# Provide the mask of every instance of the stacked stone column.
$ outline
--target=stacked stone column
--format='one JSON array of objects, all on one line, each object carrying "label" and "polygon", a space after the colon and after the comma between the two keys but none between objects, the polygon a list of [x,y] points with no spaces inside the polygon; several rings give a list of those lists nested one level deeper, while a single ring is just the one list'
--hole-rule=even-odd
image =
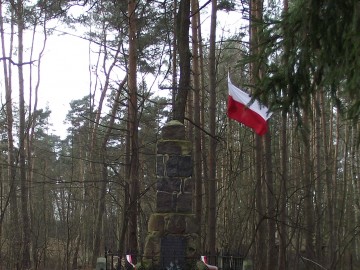
[{"label": "stacked stone column", "polygon": [[156,212],[151,215],[148,225],[148,235],[145,243],[143,265],[158,265],[158,269],[168,269],[171,267],[185,269],[190,269],[191,262],[198,259],[198,248],[199,244],[198,229],[192,209],[192,192],[193,186],[192,177],[192,164],[191,153],[192,147],[190,141],[185,139],[185,128],[183,124],[174,120],[167,123],[162,130],[162,137],[157,144],[157,167],[156,165],[157,183]]}]

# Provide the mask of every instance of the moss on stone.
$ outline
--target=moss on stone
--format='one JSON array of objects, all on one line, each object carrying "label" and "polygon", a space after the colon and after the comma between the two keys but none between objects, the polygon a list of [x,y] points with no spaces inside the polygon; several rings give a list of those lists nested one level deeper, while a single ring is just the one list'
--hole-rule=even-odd
[{"label": "moss on stone", "polygon": [[164,127],[168,126],[179,125],[184,126],[184,124],[177,120],[171,120],[165,124]]}]

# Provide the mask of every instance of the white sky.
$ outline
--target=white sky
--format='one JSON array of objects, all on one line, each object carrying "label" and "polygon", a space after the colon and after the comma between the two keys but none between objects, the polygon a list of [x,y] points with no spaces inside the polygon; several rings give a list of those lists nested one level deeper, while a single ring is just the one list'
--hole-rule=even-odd
[{"label": "white sky", "polygon": [[[39,90],[39,108],[45,108],[47,105],[52,112],[50,121],[53,125],[54,133],[64,138],[68,126],[64,125],[65,117],[70,108],[69,103],[73,100],[80,99],[89,93],[90,84],[89,66],[88,41],[69,35],[60,35],[55,32],[49,37],[42,63],[41,70],[41,82]],[[218,36],[238,32],[240,27],[244,25],[239,11],[228,13],[222,12],[218,12],[218,18],[219,26],[217,32]],[[202,11],[201,18],[203,26],[210,25],[209,13],[204,13],[207,11]],[[209,37],[204,34],[202,38],[206,39]]]},{"label": "white sky", "polygon": [[69,103],[73,100],[80,99],[89,93],[89,85],[90,81],[89,72],[89,64],[88,41],[69,35],[56,35],[56,33],[49,37],[47,46],[45,51],[41,68],[41,82],[39,90],[40,107],[48,106],[51,111],[51,121],[54,124],[55,134],[64,136],[68,127],[63,124],[66,115],[70,108]]}]

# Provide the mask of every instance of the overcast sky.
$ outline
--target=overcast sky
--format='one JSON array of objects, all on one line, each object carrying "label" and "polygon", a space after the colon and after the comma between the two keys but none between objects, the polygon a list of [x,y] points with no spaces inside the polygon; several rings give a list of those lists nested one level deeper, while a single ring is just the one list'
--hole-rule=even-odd
[{"label": "overcast sky", "polygon": [[45,51],[41,69],[41,82],[39,90],[40,107],[50,106],[51,114],[51,120],[54,124],[53,128],[56,130],[56,134],[62,136],[66,135],[67,126],[63,124],[66,115],[70,108],[69,103],[73,100],[80,99],[89,93],[89,63],[88,42],[82,39],[68,35],[57,35],[55,34],[49,37],[47,47]]},{"label": "overcast sky", "polygon": [[[65,137],[67,127],[63,124],[66,115],[70,108],[69,104],[71,100],[80,99],[89,93],[89,64],[88,41],[71,35],[61,35],[55,31],[49,38],[43,59],[41,69],[41,84],[39,90],[39,107],[43,108],[48,105],[52,112],[51,117],[51,121],[56,134]],[[238,32],[243,23],[240,12],[232,12],[228,14],[224,12],[219,12],[218,15],[219,26],[217,32],[218,35],[222,35],[224,30],[226,34]],[[204,10],[202,12],[202,22],[204,30],[210,23],[209,13]],[[206,33],[204,33],[202,38],[207,39]],[[67,31],[74,33],[72,29]]]}]

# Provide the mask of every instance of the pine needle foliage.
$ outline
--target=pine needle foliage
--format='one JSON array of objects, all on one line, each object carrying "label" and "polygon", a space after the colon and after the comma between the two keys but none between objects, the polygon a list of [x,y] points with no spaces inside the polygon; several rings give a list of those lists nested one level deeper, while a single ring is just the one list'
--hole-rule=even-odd
[{"label": "pine needle foliage", "polygon": [[318,0],[295,0],[290,3],[288,13],[277,16],[269,16],[264,18],[262,37],[262,52],[254,58],[247,60],[259,62],[264,71],[260,84],[255,88],[254,97],[262,96],[263,101],[267,99],[273,110],[280,110],[288,111],[292,109],[296,111],[307,106],[311,95],[316,91],[323,89],[333,98],[333,102],[349,117],[356,120],[360,115],[360,64],[360,2],[356,0],[328,0],[324,1]]}]

